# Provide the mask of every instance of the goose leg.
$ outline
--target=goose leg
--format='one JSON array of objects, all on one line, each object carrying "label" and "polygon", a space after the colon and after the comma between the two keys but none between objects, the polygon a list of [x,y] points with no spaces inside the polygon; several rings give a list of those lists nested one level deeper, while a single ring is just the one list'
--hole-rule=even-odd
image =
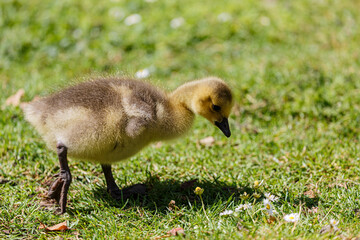
[{"label": "goose leg", "polygon": [[104,173],[107,186],[107,191],[111,196],[113,198],[116,200],[120,200],[122,196],[121,190],[119,188],[115,182],[115,180],[114,180],[111,168],[111,165],[104,165],[102,164],[101,166]]},{"label": "goose leg", "polygon": [[60,166],[60,173],[58,174],[58,178],[52,183],[48,192],[48,197],[54,199],[59,203],[61,210],[60,214],[62,214],[66,212],[67,195],[69,187],[71,183],[72,179],[70,171],[67,160],[67,147],[63,144],[58,142],[57,147],[57,152],[59,160]]},{"label": "goose leg", "polygon": [[146,193],[146,189],[145,185],[141,184],[137,184],[120,190],[115,181],[112,174],[111,165],[101,164],[104,173],[107,185],[107,190],[111,197],[115,199],[116,200],[126,199],[134,195],[142,195]]}]

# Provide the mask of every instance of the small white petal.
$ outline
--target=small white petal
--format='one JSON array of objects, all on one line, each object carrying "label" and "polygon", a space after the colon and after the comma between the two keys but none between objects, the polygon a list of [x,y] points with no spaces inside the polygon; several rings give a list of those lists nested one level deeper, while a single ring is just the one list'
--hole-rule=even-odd
[{"label": "small white petal", "polygon": [[274,215],[273,206],[272,206],[270,201],[268,199],[264,199],[263,202],[264,206],[264,210],[265,210],[267,211],[269,215],[273,216]]},{"label": "small white petal", "polygon": [[183,25],[185,21],[184,18],[180,17],[176,18],[175,18],[171,20],[170,24],[171,28],[175,29],[178,28]]},{"label": "small white petal", "polygon": [[78,39],[80,38],[82,34],[82,30],[80,28],[76,28],[78,29],[75,29],[72,33],[73,38]]},{"label": "small white petal", "polygon": [[247,203],[249,204],[246,204],[246,209],[247,209],[251,210],[252,208],[252,207],[251,203]]},{"label": "small white petal", "polygon": [[299,215],[298,213],[292,213],[284,216],[284,220],[288,222],[296,222],[298,221],[300,216]]},{"label": "small white petal", "polygon": [[108,13],[110,16],[117,20],[120,20],[124,18],[125,14],[122,9],[123,8],[118,7],[114,7],[110,9]]},{"label": "small white petal", "polygon": [[263,202],[265,209],[270,210],[271,209],[272,211],[272,206],[270,201],[268,200],[270,199],[264,199]]},{"label": "small white petal", "polygon": [[60,46],[65,48],[66,47],[70,45],[71,43],[69,39],[65,38],[63,38],[60,42]]},{"label": "small white petal", "polygon": [[269,26],[270,24],[270,19],[267,17],[264,16],[260,17],[260,24],[264,26]]},{"label": "small white petal", "polygon": [[328,222],[330,222],[330,226],[331,224],[334,228],[337,224],[338,226],[339,221],[335,220],[336,219],[332,219]]},{"label": "small white petal", "polygon": [[222,227],[222,220],[220,218],[220,220],[217,224],[217,229],[223,228]]},{"label": "small white petal", "polygon": [[150,72],[149,69],[145,68],[146,69],[139,70],[139,71],[135,73],[135,77],[138,78],[146,78],[150,76]]},{"label": "small white petal", "polygon": [[225,210],[224,212],[220,213],[220,216],[225,216],[232,215],[234,212],[231,210]]},{"label": "small white petal", "polygon": [[227,22],[231,20],[232,18],[230,14],[226,12],[222,12],[224,13],[220,13],[217,17],[218,21],[223,22]]},{"label": "small white petal", "polygon": [[236,209],[235,207],[235,212],[239,212],[244,210],[244,204],[240,204]]},{"label": "small white petal", "polygon": [[277,197],[269,193],[265,193],[264,195],[269,201],[273,202],[277,202],[279,199],[279,197]]},{"label": "small white petal", "polygon": [[125,24],[129,26],[132,25],[139,23],[142,19],[141,15],[137,14],[133,14],[125,18],[124,23],[125,21]]}]

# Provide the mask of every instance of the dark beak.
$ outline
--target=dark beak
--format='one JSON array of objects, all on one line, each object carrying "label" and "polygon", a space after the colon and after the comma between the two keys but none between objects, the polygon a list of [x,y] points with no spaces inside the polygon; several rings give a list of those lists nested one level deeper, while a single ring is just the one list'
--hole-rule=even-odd
[{"label": "dark beak", "polygon": [[227,118],[223,118],[222,122],[219,122],[215,121],[215,125],[223,132],[226,137],[230,137],[231,135],[230,129],[229,127],[228,120]]}]

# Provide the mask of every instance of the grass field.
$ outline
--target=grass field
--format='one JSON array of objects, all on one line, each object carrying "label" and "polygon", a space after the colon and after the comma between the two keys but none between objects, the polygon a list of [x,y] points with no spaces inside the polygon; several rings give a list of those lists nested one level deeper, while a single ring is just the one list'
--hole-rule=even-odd
[{"label": "grass field", "polygon": [[[359,140],[360,124],[360,5],[360,1],[320,0],[288,1],[282,0],[170,1],[119,0],[101,1],[1,0],[0,5],[0,224],[0,238],[27,239],[155,239],[173,228],[183,227],[187,239],[297,239],[334,238],[349,239],[360,236]],[[122,187],[144,182],[150,190],[145,197],[124,202],[114,202],[106,193],[105,181],[100,166],[84,162],[70,161],[73,180],[69,194],[68,213],[60,216],[40,205],[47,191],[47,184],[59,169],[57,156],[48,150],[40,137],[25,120],[20,107],[5,106],[5,100],[22,87],[25,91],[24,101],[29,101],[38,95],[42,96],[87,76],[108,75],[134,76],[142,68],[150,71],[149,81],[170,91],[185,81],[212,75],[224,78],[232,87],[237,101],[230,121],[232,136],[228,139],[217,129],[201,118],[197,118],[194,127],[186,137],[174,142],[151,145],[135,156],[113,166],[117,183]],[[263,204],[265,192],[280,197],[273,205],[276,220],[271,222]],[[64,232],[46,232],[38,228],[41,222],[49,226],[66,221],[72,230]],[[233,210],[243,203],[252,203],[252,208],[227,217],[219,214],[226,210]],[[320,230],[329,224],[330,219],[338,220],[339,231],[320,234]],[[282,217],[291,213],[300,213],[300,219],[295,224],[286,222]],[[213,146],[202,146],[199,140],[212,135],[215,139]],[[196,186],[205,189],[201,199],[193,192]],[[180,184],[197,178],[193,186],[184,189]],[[255,188],[254,181],[263,182],[259,188]],[[176,207],[168,208],[171,200],[175,201]],[[261,195],[257,200],[253,196],[255,192]],[[251,197],[244,200],[244,191]]]}]

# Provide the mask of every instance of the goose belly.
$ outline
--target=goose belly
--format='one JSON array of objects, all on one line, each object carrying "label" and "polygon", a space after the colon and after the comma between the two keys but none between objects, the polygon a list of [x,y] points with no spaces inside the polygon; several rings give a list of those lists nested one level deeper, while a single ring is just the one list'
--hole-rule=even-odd
[{"label": "goose belly", "polygon": [[108,164],[124,160],[134,155],[151,142],[147,139],[143,138],[144,139],[128,139],[125,141],[117,141],[113,144],[113,148],[109,151],[106,152],[91,159],[92,161],[104,164],[108,163]]}]

